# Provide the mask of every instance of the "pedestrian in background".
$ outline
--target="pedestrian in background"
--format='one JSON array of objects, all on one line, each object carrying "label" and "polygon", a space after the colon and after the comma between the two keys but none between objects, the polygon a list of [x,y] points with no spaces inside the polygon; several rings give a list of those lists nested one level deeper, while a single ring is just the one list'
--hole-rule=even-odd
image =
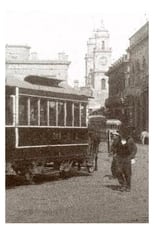
[{"label": "pedestrian in background", "polygon": [[114,132],[111,134],[112,138],[111,150],[110,155],[111,153],[113,160],[112,158],[111,169],[112,177],[115,178],[117,178],[117,170],[116,172],[117,166],[116,156],[117,154],[118,148],[121,143],[121,137],[118,131]]},{"label": "pedestrian in background", "polygon": [[93,148],[95,163],[95,171],[99,170],[98,169],[98,154],[99,150],[100,138],[98,132],[95,132],[93,135]]},{"label": "pedestrian in background", "polygon": [[94,131],[90,131],[89,134],[89,142],[90,152],[93,156],[95,163],[95,171],[99,170],[98,169],[98,162],[97,164],[98,160],[98,156],[99,148],[100,140],[98,132]]}]

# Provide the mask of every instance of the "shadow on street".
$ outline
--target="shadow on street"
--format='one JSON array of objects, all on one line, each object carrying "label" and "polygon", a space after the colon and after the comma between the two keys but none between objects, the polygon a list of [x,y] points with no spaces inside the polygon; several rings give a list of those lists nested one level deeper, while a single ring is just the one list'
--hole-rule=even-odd
[{"label": "shadow on street", "polygon": [[106,187],[115,191],[121,191],[121,186],[119,185],[104,185],[104,187]]},{"label": "shadow on street", "polygon": [[[93,175],[83,170],[79,171],[71,170],[73,171],[68,172],[65,176],[61,177],[59,173],[55,174],[50,173],[52,174],[42,175],[34,176],[33,180],[33,184],[41,184],[52,181],[66,180],[72,177],[90,176]],[[24,178],[26,177],[21,176],[11,175],[6,177],[6,189],[8,189],[17,186],[29,185],[30,183]]]}]

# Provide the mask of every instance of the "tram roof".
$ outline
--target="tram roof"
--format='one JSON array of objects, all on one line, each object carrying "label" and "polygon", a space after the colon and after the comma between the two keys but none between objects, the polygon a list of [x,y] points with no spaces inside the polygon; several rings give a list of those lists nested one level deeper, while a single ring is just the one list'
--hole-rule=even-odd
[{"label": "tram roof", "polygon": [[62,82],[64,80],[55,79],[46,77],[36,76],[27,76],[23,79],[18,77],[8,76],[6,79],[6,86],[17,87],[24,89],[25,89],[47,92],[51,92],[59,94],[72,95],[79,96],[77,97],[82,97],[85,99],[87,99],[91,97],[87,95],[80,92],[80,91],[73,88],[67,84]]}]

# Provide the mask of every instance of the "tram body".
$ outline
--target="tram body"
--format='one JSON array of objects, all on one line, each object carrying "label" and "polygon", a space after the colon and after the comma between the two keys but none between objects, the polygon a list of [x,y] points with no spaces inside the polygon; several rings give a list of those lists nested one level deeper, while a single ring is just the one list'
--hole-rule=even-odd
[{"label": "tram body", "polygon": [[60,81],[37,76],[29,76],[22,80],[11,78],[6,79],[6,175],[15,174],[24,175],[29,178],[33,175],[42,173],[44,170],[44,166],[50,163],[53,169],[62,172],[69,170],[71,166],[77,163],[86,165],[90,172],[92,167],[91,154],[89,154],[87,116],[87,112],[88,96],[83,95],[74,92],[74,90],[60,86]]}]

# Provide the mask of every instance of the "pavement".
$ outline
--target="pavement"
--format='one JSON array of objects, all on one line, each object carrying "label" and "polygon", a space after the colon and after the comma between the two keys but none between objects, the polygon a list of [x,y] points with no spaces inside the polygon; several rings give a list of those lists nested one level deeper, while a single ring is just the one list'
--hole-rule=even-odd
[{"label": "pavement", "polygon": [[98,171],[96,171],[92,174],[88,174],[86,170],[82,168],[81,172],[72,171],[70,178],[64,179],[57,178],[48,179],[48,181],[40,182],[34,185],[21,185],[6,189],[6,222],[9,223],[148,223],[149,217],[148,211],[149,207],[148,189],[148,145],[138,145],[138,150],[135,164],[132,165],[132,187],[130,192],[121,192],[119,189],[119,185],[117,179],[113,179],[110,172],[111,160],[107,153],[107,148],[105,143],[101,143],[99,148],[98,165]]}]

